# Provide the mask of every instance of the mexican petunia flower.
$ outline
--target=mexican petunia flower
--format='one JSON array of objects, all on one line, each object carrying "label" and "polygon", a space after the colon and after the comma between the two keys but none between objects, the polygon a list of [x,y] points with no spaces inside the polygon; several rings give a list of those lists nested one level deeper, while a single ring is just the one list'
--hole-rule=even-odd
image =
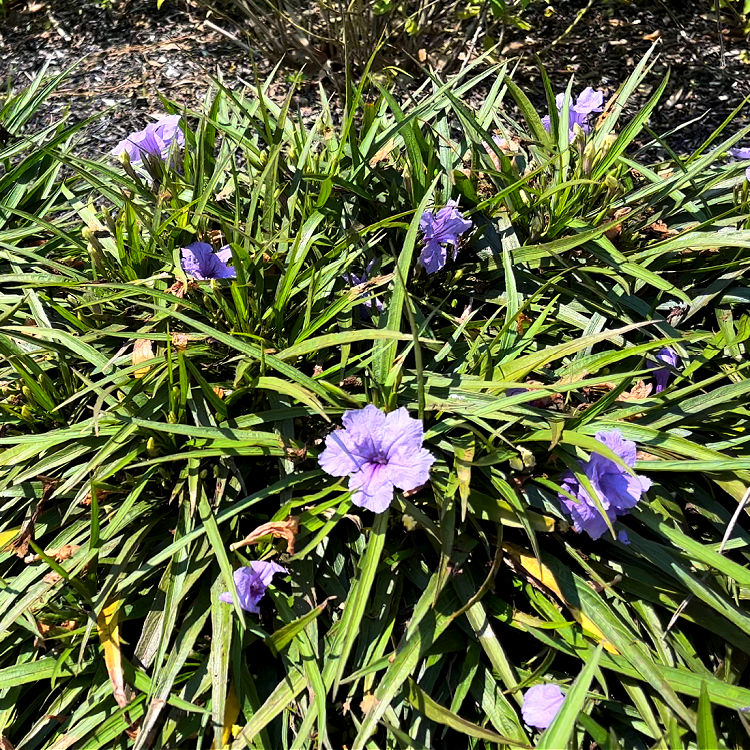
[{"label": "mexican petunia flower", "polygon": [[[259,613],[258,605],[271,581],[273,576],[277,573],[286,573],[287,569],[271,561],[253,561],[249,566],[240,568],[234,571],[233,578],[239,601],[239,606],[244,610],[251,613]],[[233,600],[233,592],[224,592],[219,597],[220,601],[231,604]]]},{"label": "mexican petunia flower", "polygon": [[176,141],[179,146],[184,145],[184,134],[179,126],[181,116],[176,114],[162,117],[157,122],[148,124],[145,129],[131,134],[117,145],[110,153],[117,158],[126,152],[131,163],[137,163],[143,160],[144,155],[155,157],[164,160],[167,156],[172,142]]},{"label": "mexican petunia flower", "polygon": [[[588,462],[579,462],[582,473],[587,477],[597,494],[602,506],[611,522],[615,521],[618,516],[625,515],[637,504],[643,494],[652,484],[650,479],[629,473],[620,465],[598,453],[592,453]],[[561,492],[558,496],[563,508],[572,518],[574,529],[578,532],[585,531],[594,539],[600,538],[607,530],[607,525],[594,501],[572,472],[566,470],[561,477],[561,487],[577,499],[576,503]],[[606,432],[598,432],[595,437],[600,442],[612,450],[628,466],[632,468],[636,461],[636,443],[624,438],[618,429]]]},{"label": "mexican petunia flower", "polygon": [[731,148],[728,152],[731,157],[738,160],[745,160],[750,159],[750,147],[740,147],[736,148]]},{"label": "mexican petunia flower", "polygon": [[424,245],[421,251],[419,261],[428,273],[434,273],[445,266],[447,259],[447,244],[453,245],[452,259],[455,260],[457,253],[457,245],[461,235],[472,228],[473,224],[460,213],[456,201],[449,200],[445,206],[436,213],[425,211],[420,219],[420,228],[423,234]]},{"label": "mexican petunia flower", "polygon": [[[347,272],[342,275],[345,282],[353,287],[365,284],[369,279],[369,275],[375,263],[374,258],[366,267],[361,276],[357,276],[355,273]],[[381,299],[374,298],[366,302],[365,314],[369,315],[373,311],[379,314],[383,309],[383,303]]]},{"label": "mexican petunia flower", "polygon": [[210,244],[202,242],[195,242],[181,250],[182,266],[185,273],[199,280],[230,278],[236,278],[236,272],[234,268],[225,264],[232,259],[232,252],[228,245],[215,252]]},{"label": "mexican petunia flower", "polygon": [[372,404],[362,409],[345,411],[342,420],[344,430],[336,430],[326,437],[325,448],[318,458],[321,469],[333,476],[349,476],[349,489],[353,492],[352,503],[377,513],[385,511],[392,501],[395,487],[405,491],[416,489],[428,482],[430,469],[436,458],[423,446],[423,427],[421,421],[409,417],[408,411],[403,407],[386,414]]},{"label": "mexican petunia flower", "polygon": [[650,360],[648,364],[652,367],[654,377],[657,383],[655,393],[661,392],[666,388],[675,368],[678,366],[680,359],[679,355],[669,347],[663,347],[655,354],[655,360]]},{"label": "mexican petunia flower", "polygon": [[[589,124],[590,114],[603,112],[603,93],[588,87],[581,92],[574,104],[569,106],[569,141],[574,140],[576,135],[575,125],[578,125],[587,135],[592,128]],[[556,95],[556,103],[558,114],[562,112],[565,99],[565,92]],[[551,117],[547,115],[541,119],[545,129],[549,131],[551,127]]]},{"label": "mexican petunia flower", "polygon": [[522,713],[523,719],[526,724],[538,729],[546,729],[552,722],[562,706],[565,697],[558,685],[550,683],[532,686],[523,695]]}]

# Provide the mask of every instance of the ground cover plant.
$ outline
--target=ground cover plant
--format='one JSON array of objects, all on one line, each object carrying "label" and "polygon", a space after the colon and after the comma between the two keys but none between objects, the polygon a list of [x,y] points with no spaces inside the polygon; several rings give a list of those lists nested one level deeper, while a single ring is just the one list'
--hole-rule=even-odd
[{"label": "ground cover plant", "polygon": [[[747,157],[748,133],[727,123],[692,154],[678,155],[647,126],[666,81],[632,119],[622,115],[629,96],[649,74],[652,53],[615,92],[581,87],[523,93],[504,67],[474,65],[448,82],[430,76],[406,105],[364,77],[347,81],[346,108],[339,122],[324,104],[318,121],[306,122],[265,95],[269,80],[241,94],[217,83],[202,112],[182,111],[165,102],[165,116],[99,160],[77,152],[85,124],[32,129],[32,116],[63,79],[38,80],[3,106],[0,193],[2,431],[0,435],[0,735],[14,748],[205,747],[258,748],[597,747],[741,747],[747,744],[748,634],[746,373]],[[465,104],[479,85],[490,85],[481,108]],[[654,138],[664,160],[644,161]]]}]

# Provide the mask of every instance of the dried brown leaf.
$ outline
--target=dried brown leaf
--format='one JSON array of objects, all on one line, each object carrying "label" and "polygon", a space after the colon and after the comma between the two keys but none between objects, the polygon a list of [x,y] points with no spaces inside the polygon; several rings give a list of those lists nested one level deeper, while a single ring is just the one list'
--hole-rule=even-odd
[{"label": "dried brown leaf", "polygon": [[181,299],[185,297],[185,286],[182,281],[177,280],[173,285],[168,288],[167,292]]},{"label": "dried brown leaf", "polygon": [[177,332],[178,333],[173,333],[171,338],[173,346],[178,350],[183,351],[187,348],[189,340],[187,335],[185,333]]},{"label": "dried brown leaf", "polygon": [[638,400],[646,398],[649,396],[653,388],[652,384],[647,383],[643,380],[638,380],[633,386],[630,391],[624,392],[617,397],[617,401],[627,401]]},{"label": "dried brown leaf", "polygon": [[298,516],[291,516],[284,521],[273,521],[265,523],[259,526],[254,530],[244,539],[231,545],[230,550],[232,551],[245,546],[256,543],[264,537],[271,536],[285,539],[287,544],[287,554],[293,554],[295,547],[295,537],[299,529]]}]

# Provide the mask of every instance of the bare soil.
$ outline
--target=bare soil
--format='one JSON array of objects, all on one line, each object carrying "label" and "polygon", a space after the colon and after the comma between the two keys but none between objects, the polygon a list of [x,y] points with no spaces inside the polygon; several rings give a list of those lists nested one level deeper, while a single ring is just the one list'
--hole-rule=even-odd
[{"label": "bare soil", "polygon": [[[266,75],[276,61],[266,60],[252,50],[252,40],[225,17],[216,17],[190,0],[166,0],[159,10],[155,0],[68,0],[13,0],[6,18],[0,17],[0,77],[4,89],[22,87],[46,66],[49,74],[76,65],[41,116],[48,122],[57,120],[65,113],[75,121],[96,115],[83,148],[92,155],[106,150],[164,110],[160,95],[190,107],[200,106],[212,76],[219,76],[232,87],[254,82],[256,74]],[[701,143],[750,92],[750,46],[737,17],[725,13],[717,23],[712,1],[688,2],[601,0],[589,4],[583,0],[559,1],[550,4],[534,2],[523,18],[532,24],[529,32],[509,26],[503,35],[501,57],[520,63],[514,77],[542,110],[544,99],[534,57],[539,55],[559,91],[574,74],[578,90],[589,85],[612,93],[655,41],[660,55],[647,84],[633,103],[642,103],[668,72],[670,76],[668,88],[650,123],[660,134],[682,124],[694,121],[669,138],[670,147],[683,153]],[[306,70],[307,83],[300,88],[295,100],[304,117],[314,115],[318,79],[326,80],[324,71]],[[282,69],[273,93],[280,98],[286,94],[293,71]],[[748,123],[748,115],[742,112],[732,126],[732,131]],[[405,78],[397,85],[406,94],[413,79]]]}]

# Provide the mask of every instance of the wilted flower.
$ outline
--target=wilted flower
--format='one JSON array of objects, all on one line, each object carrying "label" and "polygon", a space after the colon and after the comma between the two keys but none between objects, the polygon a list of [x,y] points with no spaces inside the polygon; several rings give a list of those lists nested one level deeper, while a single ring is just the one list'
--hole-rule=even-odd
[{"label": "wilted flower", "polygon": [[182,260],[182,266],[185,273],[199,280],[229,278],[236,278],[235,268],[225,265],[232,257],[232,252],[228,245],[215,252],[210,244],[202,242],[195,242],[181,250]]},{"label": "wilted flower", "polygon": [[472,228],[473,224],[460,213],[456,201],[449,200],[447,204],[435,214],[431,211],[425,211],[420,220],[420,229],[422,230],[425,244],[421,251],[419,261],[428,273],[434,273],[445,266],[447,258],[446,244],[453,244],[453,250],[452,257],[455,261],[457,254],[457,245],[461,235]]},{"label": "wilted flower", "polygon": [[[344,281],[353,287],[365,284],[369,279],[369,274],[374,266],[375,260],[373,259],[366,267],[361,276],[357,276],[355,273],[347,272],[342,275]],[[366,302],[366,314],[369,315],[373,310],[379,314],[383,308],[383,303],[381,299],[374,298]]]},{"label": "wilted flower", "polygon": [[403,407],[387,414],[371,404],[362,409],[345,411],[342,420],[344,430],[336,430],[327,436],[325,449],[319,456],[319,464],[324,471],[333,476],[349,476],[349,488],[353,493],[351,502],[379,514],[388,508],[393,498],[394,487],[407,491],[415,489],[429,481],[429,470],[436,458],[423,447],[423,427],[419,420],[411,418]]},{"label": "wilted flower", "polygon": [[552,722],[563,704],[565,697],[558,685],[550,683],[532,686],[523,695],[522,713],[523,719],[527,725],[540,729],[546,729]]},{"label": "wilted flower", "polygon": [[131,164],[142,161],[144,155],[165,159],[174,140],[181,147],[184,143],[184,134],[179,127],[181,116],[176,114],[162,117],[156,123],[151,123],[143,130],[133,133],[115,147],[110,153],[118,157],[127,152]]},{"label": "wilted flower", "polygon": [[674,370],[678,365],[680,360],[679,356],[675,351],[668,347],[663,347],[655,354],[655,360],[650,360],[649,363],[653,370],[653,374],[657,384],[655,393],[659,393],[666,388]]},{"label": "wilted flower", "polygon": [[[637,503],[643,494],[652,484],[650,479],[629,473],[620,465],[598,453],[593,453],[587,462],[579,462],[582,473],[587,477],[595,491],[610,521],[614,522],[617,517],[628,513]],[[561,478],[561,487],[577,499],[576,503],[561,492],[558,496],[563,507],[572,517],[574,529],[578,532],[585,531],[594,539],[600,538],[607,530],[607,525],[594,501],[572,472],[566,470]],[[609,448],[628,466],[632,468],[636,461],[636,442],[624,439],[619,429],[607,432],[597,432],[596,439]]]},{"label": "wilted flower", "polygon": [[[492,139],[498,150],[512,160],[521,154],[521,149],[519,143],[513,139],[509,140],[498,135],[494,135]],[[482,143],[491,160],[495,169],[500,170],[502,166],[501,161],[496,152],[486,141]]]},{"label": "wilted flower", "polygon": [[[574,126],[578,125],[585,133],[589,133],[591,129],[589,123],[590,115],[603,111],[603,93],[588,87],[581,92],[574,104],[569,107],[569,141],[575,140],[576,132]],[[562,112],[566,94],[562,92],[556,96],[556,103],[558,114]],[[545,129],[549,131],[551,127],[551,117],[547,115],[541,119]]]},{"label": "wilted flower", "polygon": [[[259,613],[258,605],[271,581],[274,574],[288,572],[285,568],[272,561],[253,561],[249,566],[240,568],[234,571],[233,578],[239,601],[239,606],[244,610],[251,613]],[[220,601],[231,604],[233,600],[233,592],[225,592],[220,595]]]}]

